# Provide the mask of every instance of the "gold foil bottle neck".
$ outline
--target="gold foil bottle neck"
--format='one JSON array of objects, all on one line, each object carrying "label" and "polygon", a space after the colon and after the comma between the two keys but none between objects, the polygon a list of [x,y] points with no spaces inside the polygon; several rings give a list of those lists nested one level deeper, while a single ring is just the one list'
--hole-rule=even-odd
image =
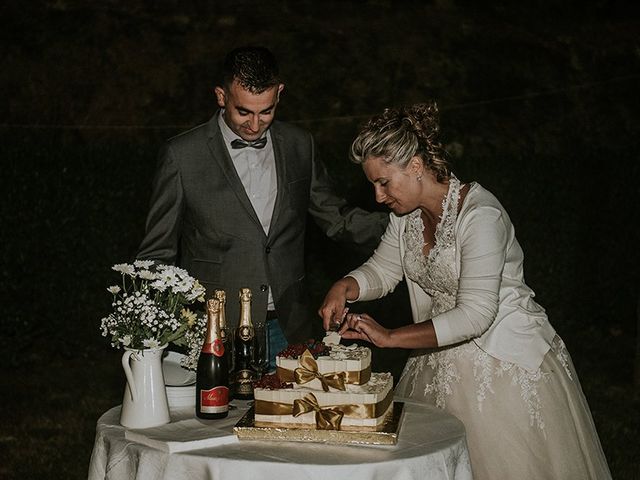
[{"label": "gold foil bottle neck", "polygon": [[241,303],[246,302],[250,302],[251,300],[252,294],[250,289],[248,288],[241,288],[239,292],[239,299]]},{"label": "gold foil bottle neck", "polygon": [[219,322],[220,329],[222,330],[223,336],[226,336],[226,330],[227,326],[226,317],[226,294],[224,290],[214,290],[214,298],[218,300],[220,305]]},{"label": "gold foil bottle neck", "polygon": [[207,310],[208,314],[214,312],[219,312],[220,308],[220,301],[216,298],[212,298],[207,300]]},{"label": "gold foil bottle neck", "polygon": [[242,340],[247,341],[254,337],[254,331],[251,316],[251,291],[247,288],[242,288],[239,294],[240,304],[240,318],[238,328],[239,335]]},{"label": "gold foil bottle neck", "polygon": [[218,300],[223,306],[226,301],[226,294],[224,290],[222,290],[216,289],[214,292],[214,298]]},{"label": "gold foil bottle neck", "polygon": [[207,330],[204,343],[206,344],[210,343],[211,344],[217,339],[221,339],[220,329],[219,325],[220,305],[219,300],[213,298],[207,300],[207,316],[208,320],[207,325]]}]

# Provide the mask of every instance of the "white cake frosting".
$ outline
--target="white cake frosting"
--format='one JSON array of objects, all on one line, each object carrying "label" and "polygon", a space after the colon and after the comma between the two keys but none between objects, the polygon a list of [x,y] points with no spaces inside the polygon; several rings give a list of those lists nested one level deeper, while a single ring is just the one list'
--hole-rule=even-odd
[{"label": "white cake frosting", "polygon": [[277,375],[268,376],[254,390],[255,425],[282,428],[326,429],[368,431],[380,430],[393,406],[393,379],[390,373],[371,373],[372,351],[367,347],[355,345],[330,345],[329,350],[314,358],[312,353],[323,350],[317,343],[290,345],[282,354],[299,355],[298,358],[276,357]]},{"label": "white cake frosting", "polygon": [[[303,386],[296,388],[271,390],[263,388],[254,388],[255,404],[255,419],[256,425],[267,425],[291,428],[316,428],[316,414],[314,410],[294,417],[292,413],[294,401],[301,399],[311,393],[317,401],[318,406],[322,409],[334,409],[344,413],[341,423],[341,430],[358,429],[374,429],[384,423],[387,414],[392,407],[392,389],[393,381],[390,373],[373,373],[366,385],[357,385],[347,384],[344,391],[325,391]],[[356,413],[351,413],[351,410],[369,411],[367,415]]]},{"label": "white cake frosting", "polygon": [[[318,373],[322,375],[332,373],[345,372],[346,376],[346,382],[360,384],[367,381],[369,377],[371,362],[371,351],[369,348],[360,346],[354,344],[349,346],[337,345],[331,345],[329,355],[319,356],[316,360]],[[295,359],[277,356],[276,363],[281,377],[285,377],[287,381],[292,381],[292,373],[301,366],[300,362],[300,358]],[[323,389],[320,380],[315,379],[303,385],[306,387],[316,389]],[[299,386],[294,382],[294,389]],[[281,370],[284,370],[285,375]]]}]

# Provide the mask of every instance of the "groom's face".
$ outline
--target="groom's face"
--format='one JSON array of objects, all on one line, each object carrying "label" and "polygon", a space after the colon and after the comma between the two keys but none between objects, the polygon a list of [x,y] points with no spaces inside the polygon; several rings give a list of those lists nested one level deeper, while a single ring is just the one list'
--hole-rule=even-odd
[{"label": "groom's face", "polygon": [[224,108],[223,118],[231,130],[244,140],[253,141],[261,138],[274,120],[276,108],[279,100],[279,95],[283,88],[283,84],[272,87],[259,94],[255,94],[245,89],[235,80],[229,87],[216,87],[215,92],[219,107]]}]

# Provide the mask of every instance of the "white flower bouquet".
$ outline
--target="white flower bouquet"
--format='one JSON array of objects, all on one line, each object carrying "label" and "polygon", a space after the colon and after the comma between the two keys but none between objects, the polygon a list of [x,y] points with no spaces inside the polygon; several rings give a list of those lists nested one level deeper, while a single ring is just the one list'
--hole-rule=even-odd
[{"label": "white flower bouquet", "polygon": [[205,288],[185,270],[171,265],[154,265],[154,261],[144,260],[137,260],[132,264],[115,264],[112,269],[122,274],[122,285],[114,285],[107,289],[113,296],[113,312],[101,320],[101,330],[104,337],[110,336],[112,346],[117,348],[126,347],[134,349],[157,348],[170,342],[191,347],[189,338],[203,334],[193,331],[201,326],[197,314],[186,307],[197,303],[204,303]]},{"label": "white flower bouquet", "polygon": [[181,365],[185,368],[192,370],[196,370],[201,349],[203,344],[207,326],[207,316],[204,314],[193,319],[193,327],[187,330],[182,340],[183,344],[187,347],[188,351],[185,356],[181,361]]}]

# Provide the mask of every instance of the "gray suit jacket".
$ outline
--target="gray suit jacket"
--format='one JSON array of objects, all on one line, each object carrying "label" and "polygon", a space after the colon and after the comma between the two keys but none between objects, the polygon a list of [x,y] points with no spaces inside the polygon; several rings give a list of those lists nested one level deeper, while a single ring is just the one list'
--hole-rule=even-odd
[{"label": "gray suit jacket", "polygon": [[151,205],[146,224],[146,233],[136,257],[182,266],[205,286],[209,295],[216,287],[227,291],[227,319],[232,326],[236,324],[239,314],[238,291],[242,286],[252,289],[252,319],[262,321],[266,315],[269,285],[272,292],[280,323],[289,342],[297,342],[308,338],[311,328],[310,310],[306,300],[304,260],[304,243],[307,211],[330,238],[364,244],[378,241],[387,225],[387,215],[379,212],[373,213],[347,206],[345,200],[334,195],[325,167],[316,157],[313,138],[307,131],[276,120],[270,128],[274,145],[278,190],[269,233],[265,233],[233,165],[214,115],[210,121],[169,140],[160,153],[159,163],[153,183]]}]

